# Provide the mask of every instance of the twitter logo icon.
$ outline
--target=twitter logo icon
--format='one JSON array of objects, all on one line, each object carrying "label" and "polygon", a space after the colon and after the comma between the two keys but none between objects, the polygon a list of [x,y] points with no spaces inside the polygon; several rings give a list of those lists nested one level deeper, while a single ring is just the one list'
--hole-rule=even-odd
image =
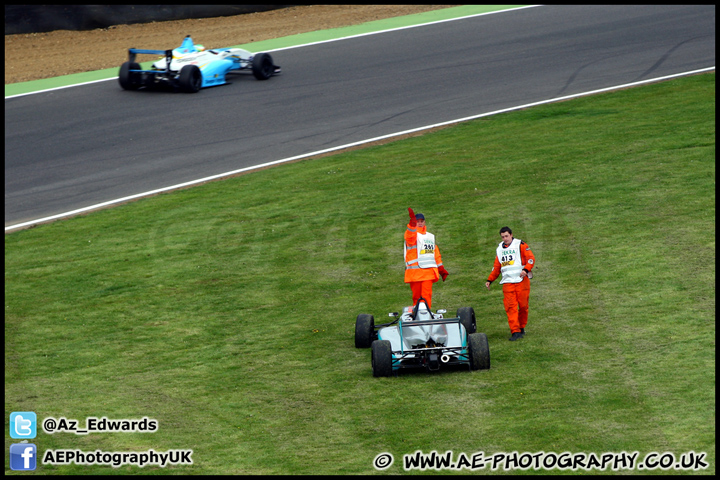
[{"label": "twitter logo icon", "polygon": [[11,438],[20,439],[31,439],[36,437],[37,418],[35,412],[13,412],[10,416],[10,434]]}]

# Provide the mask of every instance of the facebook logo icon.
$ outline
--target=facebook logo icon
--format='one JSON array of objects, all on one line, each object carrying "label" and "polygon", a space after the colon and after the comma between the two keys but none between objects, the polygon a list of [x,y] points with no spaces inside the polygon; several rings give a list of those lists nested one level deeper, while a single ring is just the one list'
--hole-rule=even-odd
[{"label": "facebook logo icon", "polygon": [[31,439],[36,437],[36,428],[37,420],[35,412],[12,412],[10,416],[10,434],[11,438],[20,439]]},{"label": "facebook logo icon", "polygon": [[37,448],[35,444],[21,443],[19,444],[11,444],[10,449],[10,464],[11,470],[35,470],[37,463]]}]

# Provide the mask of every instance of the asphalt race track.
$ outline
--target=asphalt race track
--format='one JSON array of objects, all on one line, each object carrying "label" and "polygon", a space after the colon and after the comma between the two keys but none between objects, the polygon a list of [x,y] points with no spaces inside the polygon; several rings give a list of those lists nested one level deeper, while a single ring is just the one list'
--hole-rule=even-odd
[{"label": "asphalt race track", "polygon": [[196,94],[124,90],[113,80],[5,100],[5,226],[41,218],[115,199],[238,169],[446,121],[583,92],[715,66],[715,5],[682,6],[545,6],[476,17],[274,52],[275,63],[283,67],[283,75],[262,82],[249,75],[235,75],[231,85],[202,90]]}]

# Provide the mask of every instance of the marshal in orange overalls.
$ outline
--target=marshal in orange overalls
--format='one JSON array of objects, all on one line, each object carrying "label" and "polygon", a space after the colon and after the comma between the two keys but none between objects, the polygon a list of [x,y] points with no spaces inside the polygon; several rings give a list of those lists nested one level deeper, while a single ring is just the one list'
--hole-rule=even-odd
[{"label": "marshal in orange overalls", "polygon": [[442,276],[444,282],[448,274],[443,265],[440,252],[433,235],[426,230],[424,215],[420,214],[415,215],[413,210],[409,207],[410,219],[404,236],[405,282],[410,284],[413,296],[413,306],[421,296],[426,300],[428,308],[431,308],[432,294],[432,284],[438,281]]},{"label": "marshal in orange overalls", "polygon": [[[535,263],[534,255],[526,243],[519,239],[515,239],[510,236],[508,243],[500,242],[495,259],[493,269],[487,280],[489,286],[502,273],[503,277],[500,283],[503,287],[504,303],[510,329],[513,334],[523,334],[528,321],[530,285],[529,274]],[[527,275],[520,275],[523,270]]]}]

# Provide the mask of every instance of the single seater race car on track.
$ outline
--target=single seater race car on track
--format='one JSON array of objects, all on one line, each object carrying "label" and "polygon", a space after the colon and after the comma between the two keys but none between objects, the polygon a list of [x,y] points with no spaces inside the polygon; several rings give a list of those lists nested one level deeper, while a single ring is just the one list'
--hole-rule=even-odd
[{"label": "single seater race car on track", "polygon": [[402,314],[394,313],[388,315],[397,318],[390,323],[375,325],[373,315],[361,314],[357,316],[355,331],[355,347],[360,348],[371,348],[371,360],[373,375],[379,377],[397,374],[400,369],[413,368],[424,368],[430,371],[438,370],[445,365],[467,365],[471,370],[490,369],[490,353],[486,334],[476,332],[476,322],[474,310],[470,307],[458,308],[456,318],[443,318],[447,310],[439,309],[434,315],[428,307],[424,298],[419,298],[415,306],[404,308]]},{"label": "single seater race car on track", "polygon": [[[134,90],[144,87],[167,87],[194,94],[202,88],[220,85],[228,83],[226,77],[230,72],[251,71],[257,80],[267,80],[272,76],[281,73],[281,68],[273,63],[272,57],[267,53],[253,53],[240,48],[223,48],[206,50],[203,46],[194,44],[190,34],[183,41],[180,47],[170,50],[153,50],[129,48],[129,60],[120,67],[118,78],[121,88],[128,90]],[[135,61],[138,54],[164,55],[161,59],[155,61],[149,69],[144,69]]]}]

